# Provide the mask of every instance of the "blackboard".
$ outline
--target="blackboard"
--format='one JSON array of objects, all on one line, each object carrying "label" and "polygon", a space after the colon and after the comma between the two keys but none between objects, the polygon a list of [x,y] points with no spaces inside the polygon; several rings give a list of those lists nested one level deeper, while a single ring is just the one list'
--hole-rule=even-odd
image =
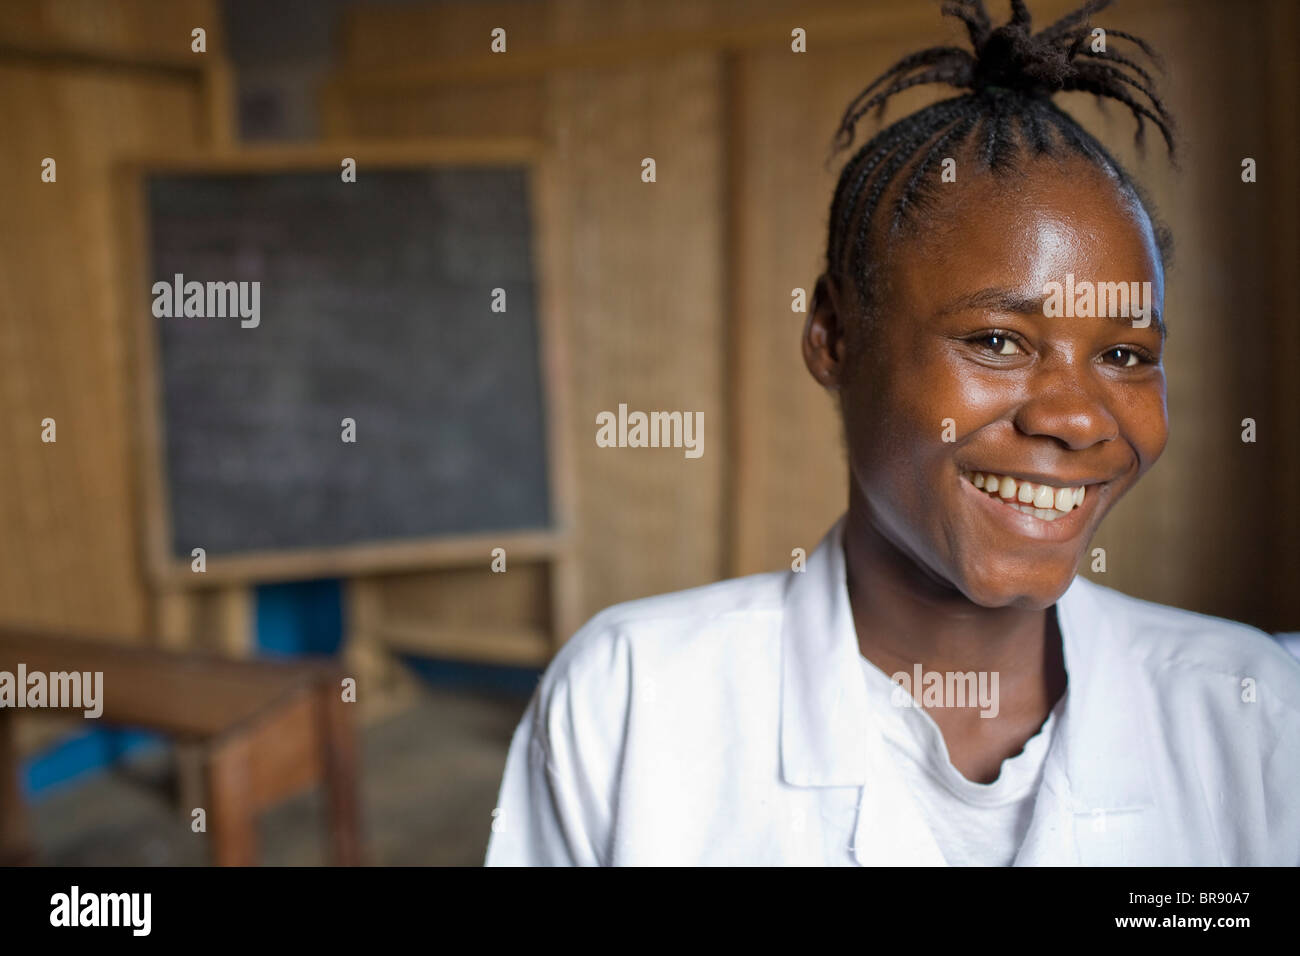
[{"label": "blackboard", "polygon": [[[142,180],[148,282],[231,282],[260,283],[256,328],[236,316],[159,316],[155,299],[152,327],[158,413],[157,437],[170,556],[188,561],[194,547],[204,548],[209,558],[546,529],[553,524],[529,174],[525,166],[452,165],[359,170],[355,182],[343,182],[338,168],[272,172],[150,172]],[[355,420],[355,442],[344,442],[344,419]],[[504,290],[505,311],[492,310],[496,289]]]}]

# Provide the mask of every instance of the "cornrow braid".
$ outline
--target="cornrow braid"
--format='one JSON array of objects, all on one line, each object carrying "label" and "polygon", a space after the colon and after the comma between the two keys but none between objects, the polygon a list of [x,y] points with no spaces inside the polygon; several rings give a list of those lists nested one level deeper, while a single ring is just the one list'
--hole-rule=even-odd
[{"label": "cornrow braid", "polygon": [[[829,216],[826,271],[842,288],[849,276],[862,314],[870,315],[875,257],[871,240],[878,225],[885,225],[885,238],[892,238],[932,207],[936,194],[932,169],[939,159],[966,148],[983,168],[997,174],[1014,169],[1023,156],[1081,155],[1109,175],[1149,213],[1162,256],[1168,259],[1172,246],[1168,229],[1159,224],[1144,193],[1108,151],[1076,121],[1051,101],[1057,91],[1082,91],[1119,102],[1134,115],[1139,148],[1148,121],[1161,132],[1171,158],[1175,151],[1173,119],[1156,91],[1153,76],[1130,55],[1091,50],[1090,16],[1110,5],[1111,0],[1089,0],[1035,35],[1025,0],[1011,0],[1012,19],[994,28],[983,0],[945,0],[942,13],[963,21],[973,49],[940,45],[904,56],[865,87],[847,107],[833,141],[833,153],[850,148],[859,120],[874,109],[879,118],[891,98],[907,89],[936,82],[969,92],[930,105],[880,130],[845,163],[838,179]],[[1108,29],[1106,39],[1123,39],[1159,68],[1161,62],[1143,38]],[[893,188],[893,209],[887,224],[876,224],[877,209]],[[821,293],[820,282],[812,304],[816,309]]]}]

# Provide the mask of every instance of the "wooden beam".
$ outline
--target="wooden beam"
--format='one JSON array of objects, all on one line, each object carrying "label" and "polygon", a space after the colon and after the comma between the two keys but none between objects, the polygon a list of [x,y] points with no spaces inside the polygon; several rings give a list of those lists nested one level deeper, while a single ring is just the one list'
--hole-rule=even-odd
[{"label": "wooden beam", "polygon": [[143,71],[200,78],[213,66],[210,58],[218,54],[175,54],[156,51],[133,51],[84,48],[62,43],[18,43],[11,41],[0,41],[0,60],[25,62],[31,65],[61,69],[80,69],[126,71]]},{"label": "wooden beam", "polygon": [[547,629],[522,626],[443,625],[419,622],[390,621],[380,624],[377,634],[379,641],[391,651],[452,658],[477,662],[530,667],[543,667],[550,659],[552,650]]},{"label": "wooden beam", "polygon": [[667,58],[702,52],[733,52],[765,47],[788,46],[794,26],[804,27],[813,43],[838,45],[858,39],[906,32],[937,21],[936,11],[928,4],[876,7],[856,4],[788,14],[759,21],[721,22],[709,27],[617,36],[580,44],[559,45],[537,51],[513,52],[507,55],[485,53],[382,68],[346,68],[323,88],[328,92],[374,93],[398,89],[409,91],[425,87],[470,84],[536,76],[559,70],[625,67],[635,61]]}]

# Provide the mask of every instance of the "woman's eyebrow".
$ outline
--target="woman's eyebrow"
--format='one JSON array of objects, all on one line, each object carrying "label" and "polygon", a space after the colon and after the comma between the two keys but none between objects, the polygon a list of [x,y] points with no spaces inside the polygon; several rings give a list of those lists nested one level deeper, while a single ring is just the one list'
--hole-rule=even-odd
[{"label": "woman's eyebrow", "polygon": [[[1046,294],[1030,295],[1014,290],[1002,288],[987,288],[957,297],[936,310],[936,315],[943,315],[970,309],[980,309],[1013,314],[1034,315],[1040,316],[1044,314],[1044,304],[1047,298]],[[1160,333],[1162,340],[1168,335],[1160,311],[1153,306],[1149,323]],[[1126,328],[1134,328],[1133,319],[1128,316],[1106,314],[1101,317]]]},{"label": "woman's eyebrow", "polygon": [[1014,290],[999,288],[987,288],[971,293],[967,293],[952,300],[938,309],[936,313],[940,315],[971,309],[985,309],[1004,312],[1024,314],[1043,314],[1043,306],[1047,295],[1028,296]]}]

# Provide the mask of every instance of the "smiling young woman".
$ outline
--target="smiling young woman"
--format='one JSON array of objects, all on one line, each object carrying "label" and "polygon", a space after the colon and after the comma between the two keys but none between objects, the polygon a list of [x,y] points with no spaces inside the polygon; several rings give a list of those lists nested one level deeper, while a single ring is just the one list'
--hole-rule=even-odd
[{"label": "smiling young woman", "polygon": [[[677,864],[1300,864],[1300,667],[1265,635],[1245,626],[1135,600],[1075,576],[1093,533],[1112,507],[1159,458],[1166,443],[1164,273],[1170,243],[1137,186],[1106,150],[1051,100],[1057,91],[1082,90],[1118,101],[1173,142],[1171,120],[1138,56],[1151,53],[1144,40],[1113,29],[1100,53],[1088,18],[1108,1],[1096,0],[1036,34],[1024,2],[1013,0],[1011,21],[995,29],[980,0],[960,0],[943,8],[966,23],[973,50],[940,46],[904,57],[850,104],[838,133],[848,147],[859,119],[904,88],[941,82],[965,90],[885,127],[846,162],[830,209],[827,259],[801,343],[808,371],[839,398],[851,471],[848,509],[801,570],[741,579],[610,608],[581,629],[553,661],[511,743],[488,863]],[[1048,295],[1068,284],[1110,308],[1061,309]],[[1140,289],[1150,299],[1133,311],[1115,308],[1117,289]],[[966,703],[961,687],[997,688],[992,707]]]}]

